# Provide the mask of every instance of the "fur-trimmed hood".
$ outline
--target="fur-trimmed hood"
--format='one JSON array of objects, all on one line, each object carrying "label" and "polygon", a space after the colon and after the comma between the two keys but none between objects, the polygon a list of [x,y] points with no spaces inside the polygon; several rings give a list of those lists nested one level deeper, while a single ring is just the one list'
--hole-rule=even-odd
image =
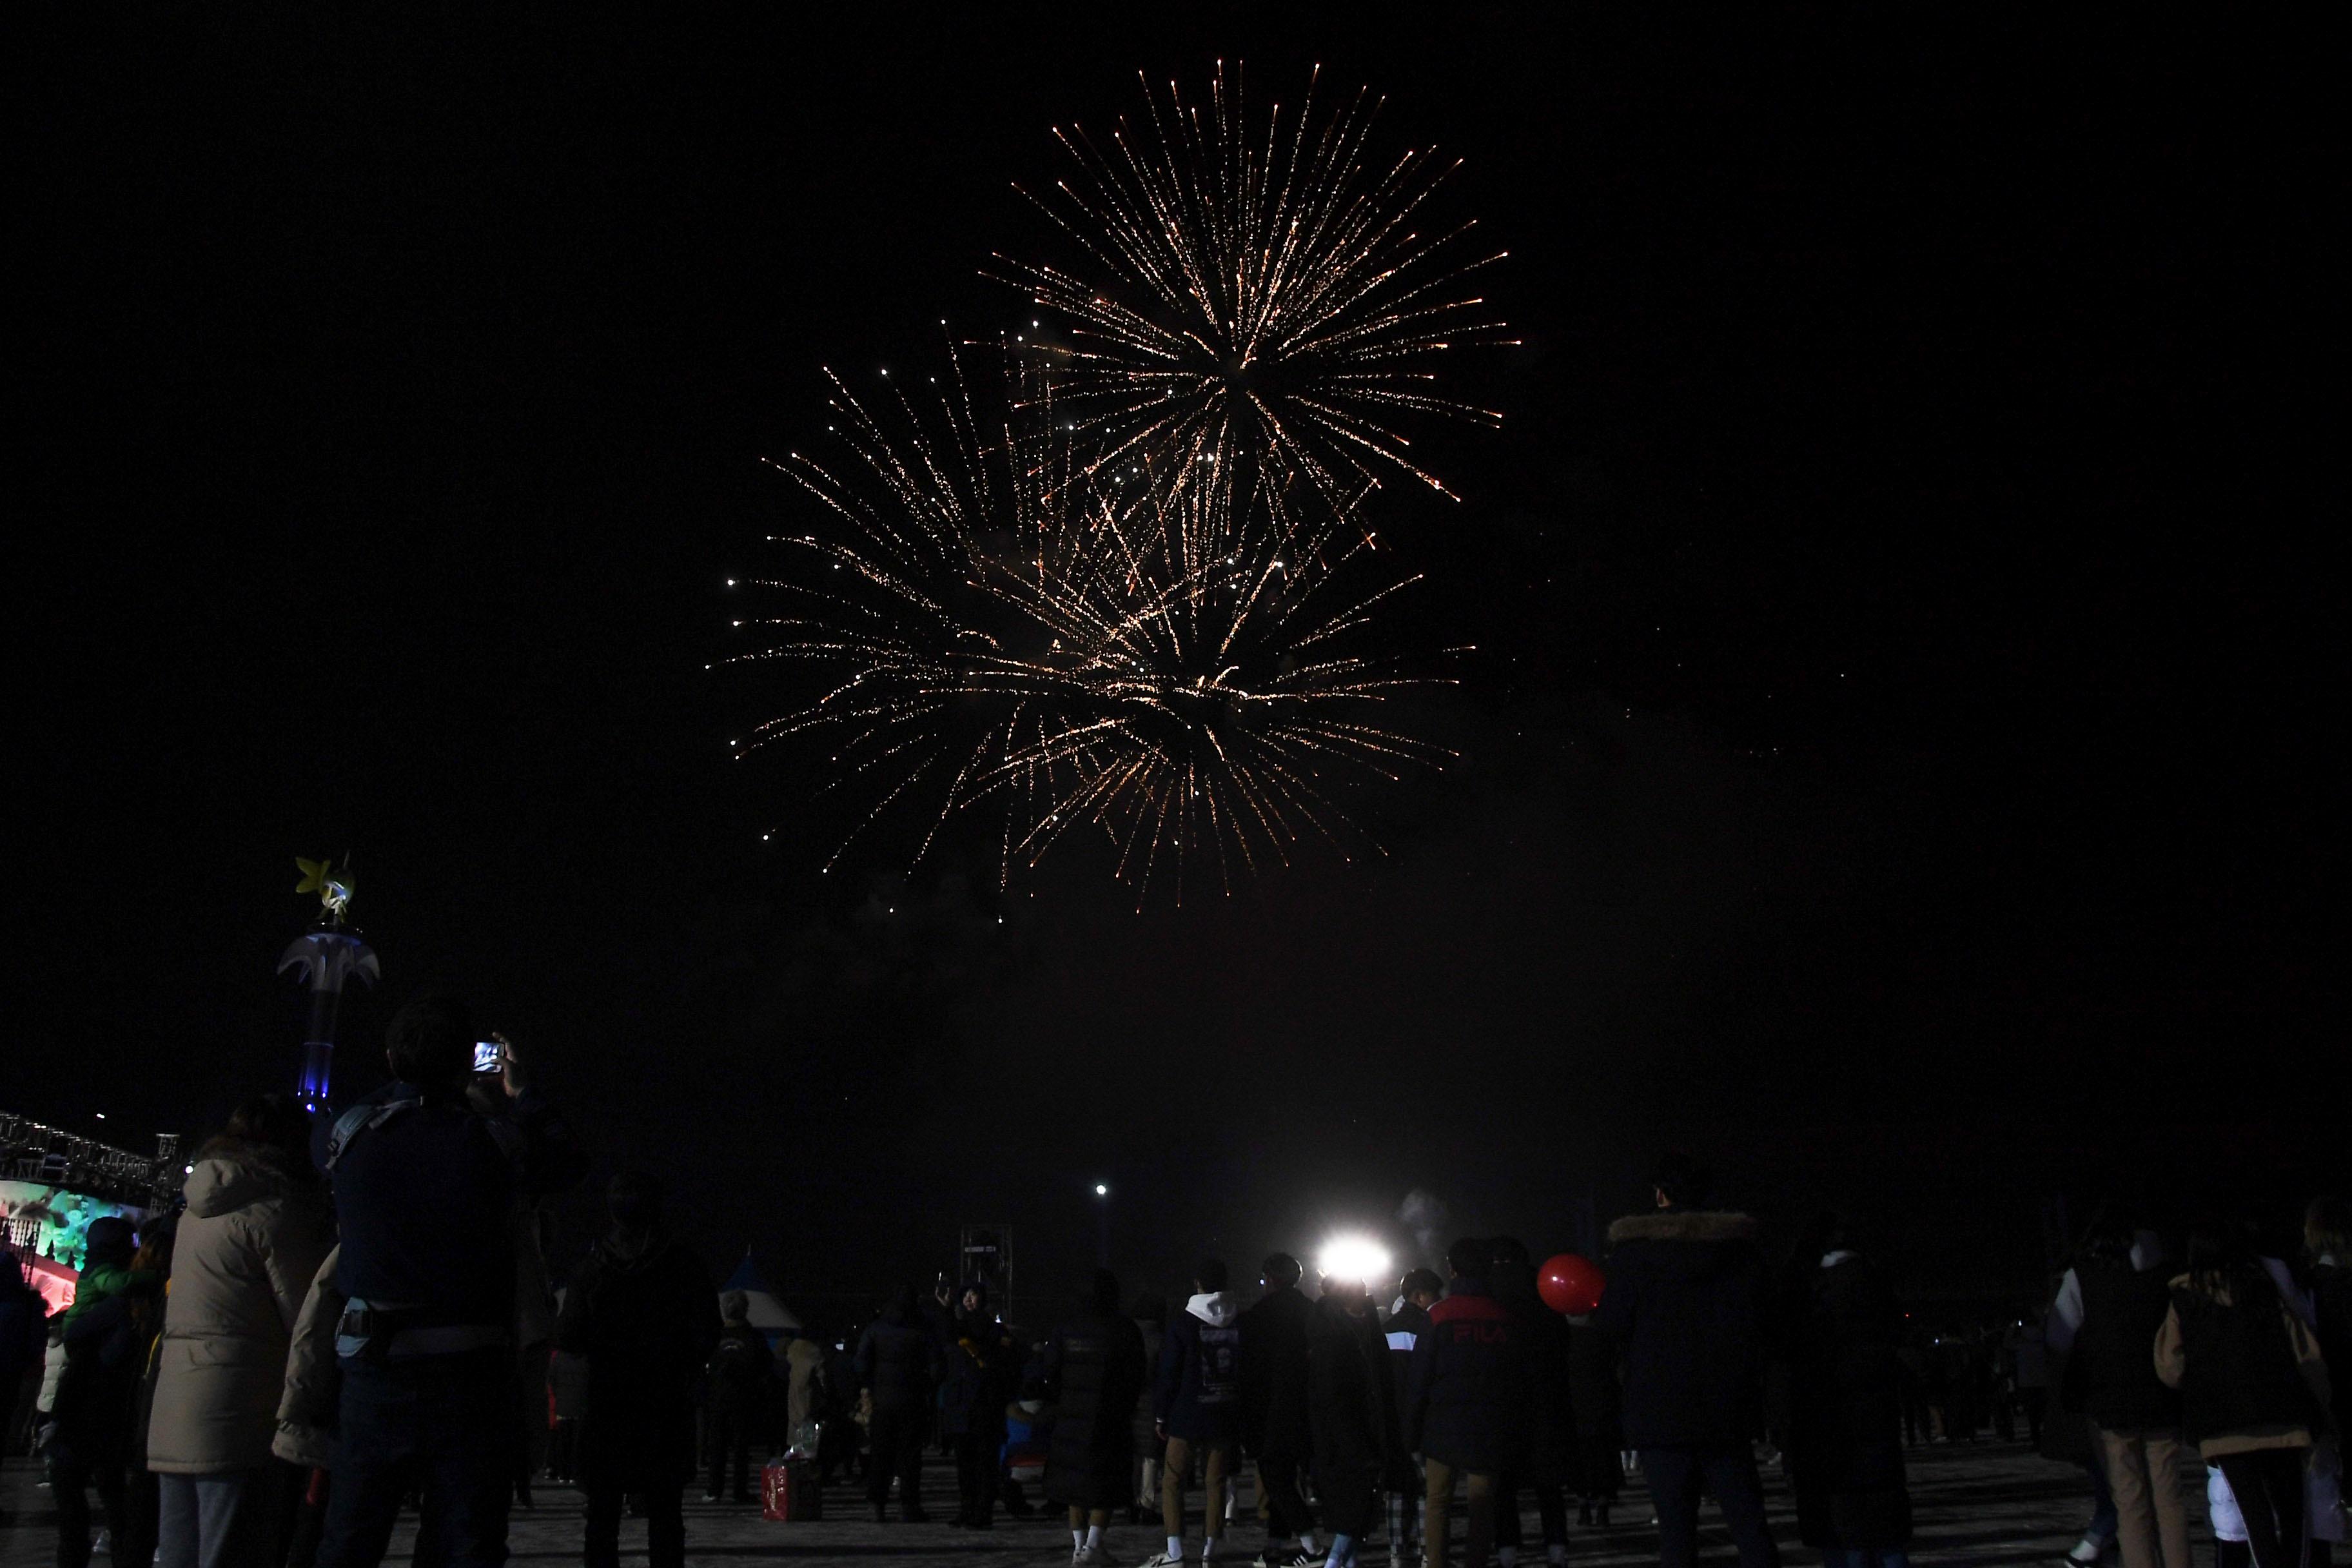
[{"label": "fur-trimmed hood", "polygon": [[1712,1243],[1755,1240],[1758,1227],[1754,1219],[1746,1214],[1720,1211],[1659,1210],[1653,1213],[1632,1215],[1618,1218],[1610,1227],[1607,1239],[1612,1247],[1633,1241],[1663,1241]]}]

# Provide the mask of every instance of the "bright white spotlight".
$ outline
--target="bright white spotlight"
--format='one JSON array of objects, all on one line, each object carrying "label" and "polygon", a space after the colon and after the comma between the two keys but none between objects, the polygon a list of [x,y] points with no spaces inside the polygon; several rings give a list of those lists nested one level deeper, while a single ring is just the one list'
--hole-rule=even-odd
[{"label": "bright white spotlight", "polygon": [[1108,1184],[1097,1184],[1095,1188],[1095,1192],[1097,1196],[1107,1196],[1108,1192]]},{"label": "bright white spotlight", "polygon": [[1318,1255],[1318,1267],[1323,1277],[1369,1284],[1386,1280],[1392,1262],[1388,1249],[1371,1237],[1361,1236],[1339,1236],[1328,1240]]}]

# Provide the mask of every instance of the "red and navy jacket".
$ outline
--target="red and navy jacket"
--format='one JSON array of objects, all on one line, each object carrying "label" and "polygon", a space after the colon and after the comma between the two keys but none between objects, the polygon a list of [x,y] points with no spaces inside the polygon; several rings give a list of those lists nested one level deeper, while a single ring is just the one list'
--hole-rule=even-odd
[{"label": "red and navy jacket", "polygon": [[1509,1470],[1524,1457],[1527,1436],[1527,1383],[1520,1328],[1483,1281],[1461,1277],[1451,1284],[1448,1296],[1429,1310],[1430,1327],[1421,1334],[1413,1351],[1404,1422],[1405,1443],[1412,1451],[1465,1471],[1491,1474]]}]

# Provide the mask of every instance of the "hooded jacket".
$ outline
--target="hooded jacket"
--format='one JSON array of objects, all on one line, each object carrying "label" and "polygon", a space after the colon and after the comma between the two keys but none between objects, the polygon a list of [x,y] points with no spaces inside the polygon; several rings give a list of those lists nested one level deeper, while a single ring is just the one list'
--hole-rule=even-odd
[{"label": "hooded jacket", "polygon": [[1170,1436],[1193,1441],[1233,1442],[1240,1434],[1239,1359],[1240,1346],[1239,1314],[1231,1292],[1221,1291],[1191,1296],[1184,1310],[1170,1322],[1161,1349],[1153,1394],[1153,1415]]},{"label": "hooded jacket", "polygon": [[1409,1449],[1463,1471],[1493,1475],[1511,1471],[1524,1460],[1528,1407],[1523,1331],[1484,1280],[1458,1277],[1430,1311],[1431,1325],[1415,1348],[1402,1436]]},{"label": "hooded jacket", "polygon": [[1274,1289],[1239,1316],[1240,1345],[1239,1380],[1243,1447],[1247,1453],[1308,1457],[1311,1442],[1308,1393],[1309,1346],[1318,1310],[1295,1285]]},{"label": "hooded jacket", "polygon": [[269,1460],[296,1321],[333,1238],[325,1193],[314,1175],[268,1151],[240,1145],[198,1161],[184,1185],[186,1207],[178,1228],[148,1436],[148,1467],[158,1473],[201,1475],[251,1468]]},{"label": "hooded jacket", "polygon": [[1751,1217],[1742,1214],[1668,1209],[1621,1218],[1611,1226],[1608,1284],[1592,1322],[1619,1340],[1623,1351],[1623,1441],[1637,1448],[1744,1442],[1760,1424],[1760,1381],[1764,1358],[1766,1271]]}]

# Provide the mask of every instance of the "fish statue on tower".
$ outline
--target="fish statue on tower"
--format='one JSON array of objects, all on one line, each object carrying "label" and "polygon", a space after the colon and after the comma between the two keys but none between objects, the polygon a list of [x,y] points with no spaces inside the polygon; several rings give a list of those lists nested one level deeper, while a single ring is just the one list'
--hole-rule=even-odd
[{"label": "fish statue on tower", "polygon": [[332,861],[296,858],[302,878],[295,891],[319,894],[323,910],[319,924],[291,943],[279,959],[278,973],[299,968],[312,998],[297,1096],[305,1108],[317,1112],[328,1108],[331,1063],[341,997],[346,983],[355,975],[365,984],[380,979],[379,960],[356,930],[345,926],[345,915],[355,886],[345,856],[345,869],[337,874]]}]

